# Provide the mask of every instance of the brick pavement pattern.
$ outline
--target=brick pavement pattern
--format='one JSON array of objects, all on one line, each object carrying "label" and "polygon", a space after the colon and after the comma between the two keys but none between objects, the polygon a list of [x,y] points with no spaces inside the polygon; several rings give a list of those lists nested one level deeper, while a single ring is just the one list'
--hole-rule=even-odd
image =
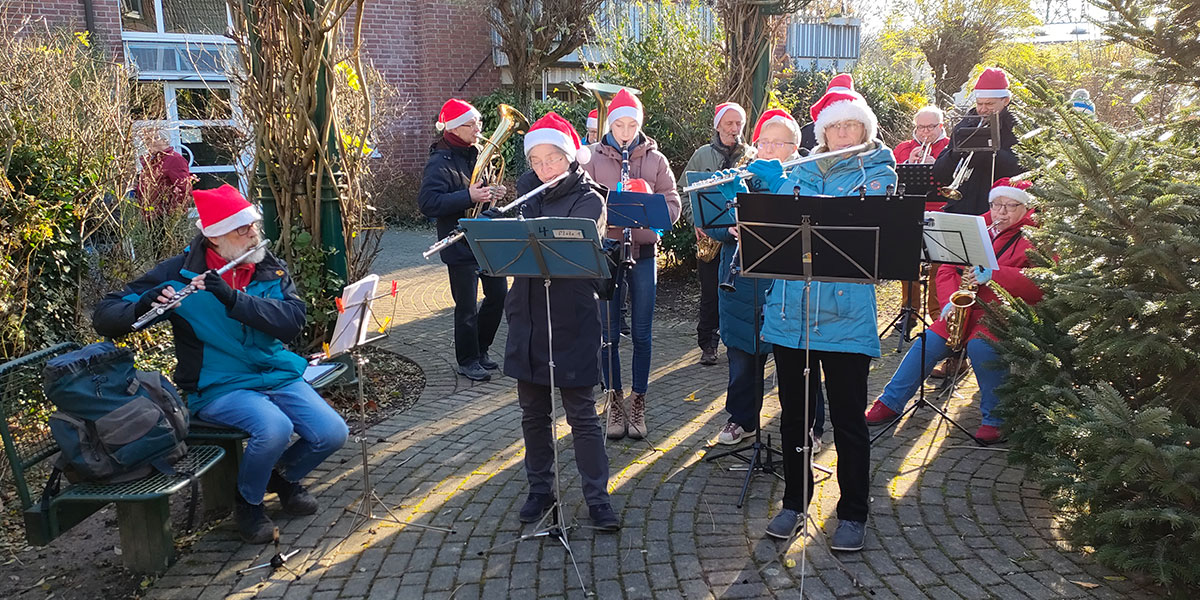
[{"label": "brick pavement pattern", "polygon": [[[928,409],[918,411],[873,447],[872,513],[865,552],[839,555],[827,550],[837,492],[836,481],[819,478],[811,515],[816,526],[805,556],[803,540],[777,541],[762,533],[771,515],[779,509],[783,483],[769,474],[755,474],[743,508],[736,507],[743,480],[735,459],[705,462],[705,449],[724,423],[725,366],[699,366],[691,320],[656,318],[654,360],[648,397],[649,440],[608,442],[613,500],[624,521],[620,534],[591,531],[568,439],[560,445],[564,506],[574,558],[589,589],[601,599],[801,598],[801,564],[808,563],[803,592],[808,598],[1151,598],[1150,593],[1063,545],[1049,505],[1017,467],[1007,465],[1003,451],[979,448]],[[274,550],[241,543],[229,518],[208,533],[148,591],[148,598],[374,598],[584,598],[568,555],[554,538],[512,541],[533,527],[519,525],[515,514],[527,494],[515,381],[502,375],[478,384],[454,375],[451,303],[444,266],[419,255],[434,240],[428,231],[388,231],[375,271],[401,283],[398,299],[375,310],[392,319],[384,345],[420,364],[428,384],[415,407],[370,428],[365,434],[374,489],[401,521],[453,528],[448,534],[379,520],[351,531],[353,514],[344,510],[362,494],[360,446],[353,440],[310,477],[309,485],[323,509],[312,517],[285,519],[273,497],[267,501],[287,550],[300,550],[284,570],[237,575],[239,569],[268,560]],[[973,432],[979,418],[970,383],[948,401],[948,411]],[[872,368],[870,392],[877,395],[898,363],[894,339]],[[778,441],[778,401],[770,388],[763,412],[764,432]],[[836,463],[831,431],[817,462]],[[564,420],[559,419],[559,437],[570,436]],[[495,347],[503,348],[503,326]]]}]

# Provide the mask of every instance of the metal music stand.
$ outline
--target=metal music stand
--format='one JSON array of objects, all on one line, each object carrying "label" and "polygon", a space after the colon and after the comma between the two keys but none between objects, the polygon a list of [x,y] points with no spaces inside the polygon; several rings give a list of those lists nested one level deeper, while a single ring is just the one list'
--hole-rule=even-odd
[{"label": "metal music stand", "polygon": [[[881,278],[902,279],[914,277],[919,269],[921,200],[902,196],[865,196],[865,188],[859,188],[860,196],[836,197],[785,196],[761,194],[741,194],[738,201],[740,247],[743,276],[775,279],[804,281],[805,331],[805,364],[804,421],[807,427],[811,420],[811,330],[810,323],[811,289],[813,281],[876,284]],[[803,495],[806,500],[803,535],[808,536],[810,495],[809,482],[813,466],[811,436],[805,431],[803,448],[797,448],[807,459],[810,470],[803,483]],[[807,546],[802,547],[801,596],[806,572]],[[889,251],[881,256],[880,247],[886,247]]]},{"label": "metal music stand", "polygon": [[587,589],[570,545],[562,507],[557,427],[558,408],[555,403],[556,386],[550,289],[553,279],[606,279],[609,275],[607,257],[600,252],[600,238],[596,220],[576,217],[540,217],[529,219],[465,219],[460,221],[465,230],[467,240],[484,273],[497,277],[541,278],[544,282],[548,339],[549,373],[551,393],[551,421],[554,449],[555,503],[537,525],[538,530],[480,552],[480,556],[498,547],[537,537],[553,537],[561,543],[570,557],[582,589],[587,595]]},{"label": "metal music stand", "polygon": [[[759,425],[755,430],[754,441],[749,445],[705,455],[705,461],[710,462],[725,457],[733,457],[745,463],[746,474],[736,507],[742,508],[751,479],[756,472],[771,474],[782,480],[783,476],[776,469],[781,460],[773,459],[774,455],[782,453],[772,447],[770,435],[763,443],[760,408]],[[715,189],[696,191],[689,193],[695,222],[702,229],[731,227],[737,225],[737,202],[729,200]],[[761,327],[760,281],[754,280],[755,291],[754,320],[755,360],[759,360],[760,348],[759,332]],[[686,172],[689,185],[711,177],[711,173]],[[763,377],[756,382],[755,391],[760,407],[765,394]],[[817,467],[831,474],[833,470],[823,467]]]},{"label": "metal music stand", "polygon": [[[937,189],[932,172],[933,164],[901,164],[896,167],[898,178],[897,195],[918,198],[923,202],[927,202],[930,196],[936,197]],[[928,327],[929,323],[922,314],[922,309],[904,305],[879,335],[881,342],[894,330],[898,332],[896,352],[900,352],[906,343],[916,338],[909,334],[915,323],[920,322],[923,327]],[[901,286],[908,286],[913,281],[901,281]],[[923,285],[920,273],[915,283]],[[923,298],[922,294],[918,293],[918,298]]]},{"label": "metal music stand", "polygon": [[[608,226],[622,228],[624,240],[617,240],[621,247],[621,259],[617,263],[619,273],[614,275],[613,298],[615,299],[622,275],[627,277],[635,262],[632,256],[632,229],[648,229],[668,230],[673,226],[664,195],[635,192],[620,192],[613,190],[608,193],[606,200],[606,221]],[[604,411],[606,415],[616,397],[618,390],[612,389],[611,384],[615,368],[621,368],[615,362],[615,354],[611,350],[612,340],[608,338],[611,315],[611,301],[605,301],[604,306],[604,316],[602,348],[609,366],[608,373],[604,380]],[[653,450],[653,443],[646,442]]]},{"label": "metal music stand", "polygon": [[[450,533],[455,531],[451,529],[403,521],[379,498],[371,483],[366,431],[368,427],[363,382],[367,359],[361,355],[361,348],[386,336],[381,334],[370,339],[368,327],[371,322],[373,300],[388,296],[396,296],[396,285],[393,281],[391,292],[376,296],[375,292],[380,277],[373,274],[345,287],[338,301],[339,314],[330,343],[326,352],[327,358],[335,358],[345,355],[352,356],[356,365],[356,392],[360,413],[360,429],[355,440],[360,444],[362,463],[363,486],[362,495],[345,508],[356,515],[345,537],[370,520],[385,520],[403,525]],[[376,515],[373,508],[377,504],[388,516]]]},{"label": "metal music stand", "polygon": [[[966,266],[981,265],[994,269],[998,266],[983,217],[941,212],[925,212],[922,230],[922,261],[928,263],[940,263]],[[871,437],[872,443],[910,414],[922,406],[928,407],[980,445],[984,445],[968,430],[949,416],[945,409],[930,402],[925,395],[925,377],[922,377],[918,389],[918,399]],[[924,376],[926,361],[926,329],[921,332],[921,352],[920,371]],[[951,395],[957,380],[955,374],[949,377]],[[960,361],[965,357],[965,345],[959,353]],[[932,281],[937,275],[931,271],[929,277]],[[923,296],[930,291],[924,285]]]}]

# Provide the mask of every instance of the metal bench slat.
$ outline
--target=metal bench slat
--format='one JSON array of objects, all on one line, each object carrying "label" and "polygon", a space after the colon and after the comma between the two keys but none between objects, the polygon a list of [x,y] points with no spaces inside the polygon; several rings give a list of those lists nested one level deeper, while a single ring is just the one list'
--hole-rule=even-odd
[{"label": "metal bench slat", "polygon": [[191,471],[200,476],[224,456],[225,451],[217,446],[192,446],[185,457],[173,466],[179,474],[172,476],[157,473],[149,477],[127,482],[112,484],[104,484],[89,482],[73,484],[53,499],[52,503],[69,502],[124,502],[146,500],[171,494],[188,485],[189,479],[183,472]]}]

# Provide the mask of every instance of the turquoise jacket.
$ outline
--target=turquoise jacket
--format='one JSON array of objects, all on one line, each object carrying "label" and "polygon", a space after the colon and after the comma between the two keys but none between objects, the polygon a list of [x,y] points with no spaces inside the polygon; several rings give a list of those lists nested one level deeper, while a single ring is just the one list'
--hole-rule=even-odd
[{"label": "turquoise jacket", "polygon": [[[762,333],[763,341],[790,348],[803,349],[808,345],[812,350],[863,354],[874,357],[881,356],[876,320],[877,312],[874,284],[813,282],[811,289],[811,308],[805,297],[805,282],[776,280],[767,294]],[[867,195],[885,195],[888,186],[896,186],[897,176],[891,150],[877,140],[876,148],[862,156],[829,159],[797,165],[785,179],[778,180],[773,192],[791,195],[794,190],[804,195],[851,196],[863,185]]]}]

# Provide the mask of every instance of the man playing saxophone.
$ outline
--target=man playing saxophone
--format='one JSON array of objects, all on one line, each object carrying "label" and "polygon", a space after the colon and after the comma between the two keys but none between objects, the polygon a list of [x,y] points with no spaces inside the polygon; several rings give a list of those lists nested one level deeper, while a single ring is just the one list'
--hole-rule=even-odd
[{"label": "man playing saxophone", "polygon": [[[997,302],[999,298],[991,286],[998,286],[1011,295],[1033,305],[1042,298],[1042,292],[1024,275],[1024,269],[1031,265],[1026,252],[1033,246],[1023,235],[1023,227],[1036,227],[1030,207],[1029,182],[1016,182],[1003,178],[996,181],[989,194],[990,209],[985,218],[993,235],[992,243],[999,267],[994,270],[982,267],[963,269],[954,265],[942,264],[936,274],[936,293],[943,306],[941,316],[923,338],[917,339],[878,399],[866,414],[868,425],[886,424],[896,419],[936,363],[960,350],[963,343],[980,388],[982,423],[974,435],[978,441],[988,444],[1000,441],[1002,420],[993,412],[998,402],[996,388],[1004,382],[1008,373],[1007,365],[998,364],[998,356],[990,341],[995,336],[980,322],[983,312],[980,302]],[[957,300],[970,297],[970,290],[975,292],[975,302],[965,306]],[[921,374],[922,344],[926,344],[924,359],[925,373]],[[951,297],[957,293],[958,297],[954,303]]]},{"label": "man playing saxophone", "polygon": [[[500,200],[506,192],[503,186],[481,181],[471,184],[470,180],[479,154],[476,144],[482,130],[480,113],[469,103],[456,99],[449,99],[438,114],[437,128],[441,133],[430,149],[430,157],[425,167],[418,197],[418,205],[423,215],[436,219],[438,239],[446,238],[458,225],[458,221],[471,206]],[[507,288],[507,278],[481,275],[475,258],[468,244],[460,243],[448,247],[439,254],[448,269],[450,293],[455,303],[454,320],[454,339],[458,373],[475,381],[490,380],[490,371],[499,369],[499,365],[489,357],[488,351],[501,321]],[[482,283],[484,301],[477,304],[478,289]]]}]

